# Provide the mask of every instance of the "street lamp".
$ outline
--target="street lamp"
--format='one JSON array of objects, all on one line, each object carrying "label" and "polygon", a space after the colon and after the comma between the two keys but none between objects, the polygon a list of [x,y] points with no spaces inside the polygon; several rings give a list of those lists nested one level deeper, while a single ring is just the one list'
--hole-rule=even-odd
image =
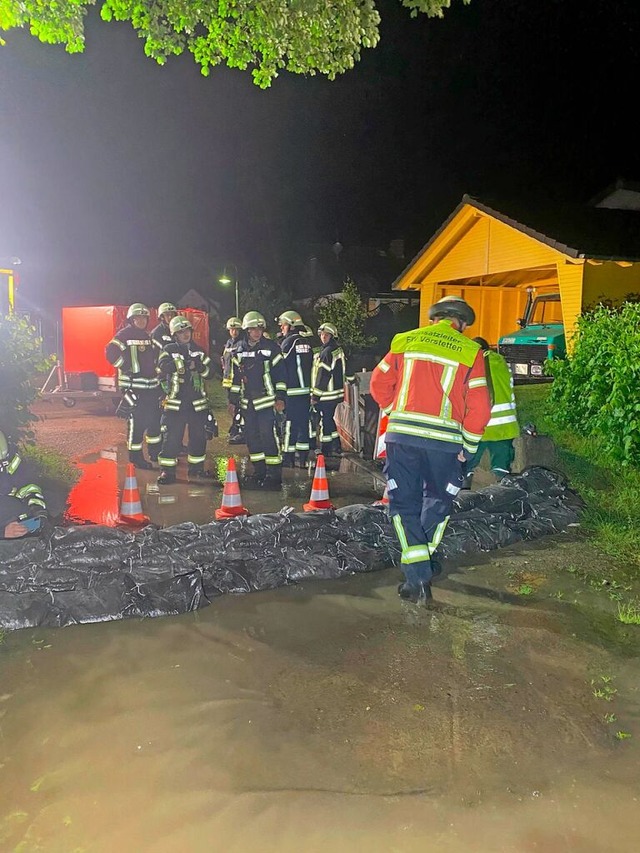
[{"label": "street lamp", "polygon": [[6,267],[0,267],[0,274],[7,275],[7,302],[8,312],[10,315],[14,313],[15,301],[15,292],[16,276],[13,268],[21,264],[21,259],[12,255],[11,257],[0,257],[0,262],[9,265]]},{"label": "street lamp", "polygon": [[[233,283],[235,287],[235,306],[236,316],[239,316],[239,303],[238,280],[238,267],[234,264],[229,264],[224,266],[223,274],[218,279],[219,283],[225,286],[231,285]],[[230,266],[236,271],[233,279],[227,275],[227,267]]]}]

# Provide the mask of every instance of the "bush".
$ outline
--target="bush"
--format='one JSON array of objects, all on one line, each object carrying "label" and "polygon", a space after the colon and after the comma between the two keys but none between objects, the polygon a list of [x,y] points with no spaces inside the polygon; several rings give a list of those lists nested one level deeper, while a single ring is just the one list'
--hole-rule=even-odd
[{"label": "bush", "polygon": [[321,323],[327,322],[333,324],[337,328],[339,342],[348,357],[357,349],[365,348],[376,342],[376,337],[365,334],[365,325],[367,318],[367,312],[365,304],[355,284],[351,279],[346,278],[340,297],[322,297],[314,304],[314,310]]},{"label": "bush", "polygon": [[628,302],[618,308],[600,306],[580,317],[574,351],[568,360],[554,362],[552,366],[554,381],[550,392],[551,416],[559,426],[571,429],[583,436],[599,436],[605,451],[612,459],[625,464],[637,465],[640,458],[640,304]]},{"label": "bush", "polygon": [[35,418],[28,408],[38,394],[37,376],[51,366],[53,360],[42,356],[42,340],[37,336],[36,329],[26,320],[16,316],[0,316],[0,428],[15,441],[22,439],[30,440],[33,436],[27,425]]}]

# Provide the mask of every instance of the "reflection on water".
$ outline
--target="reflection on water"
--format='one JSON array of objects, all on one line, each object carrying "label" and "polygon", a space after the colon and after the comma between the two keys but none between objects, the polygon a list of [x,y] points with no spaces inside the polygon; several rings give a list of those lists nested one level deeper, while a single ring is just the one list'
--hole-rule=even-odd
[{"label": "reflection on water", "polygon": [[[511,618],[524,609],[465,592],[454,576],[442,583],[431,612],[397,602],[395,571],[217,600],[211,608],[176,618],[80,626],[56,631],[25,631],[10,635],[0,651],[0,850],[105,851],[348,851],[563,852],[637,851],[640,717],[637,658],[619,662],[607,649],[574,639],[568,616],[565,635],[547,628],[546,609],[527,609],[528,619]],[[618,692],[612,704],[594,698],[589,681],[595,674],[611,676]],[[635,735],[621,742],[614,737],[613,728]],[[615,712],[615,727],[603,723],[604,712]]]},{"label": "reflection on water", "polygon": [[77,463],[81,473],[79,479],[70,492],[64,517],[64,522],[72,524],[92,523],[116,526],[119,516],[119,497],[117,451],[113,449],[108,449],[101,452],[97,458],[93,455]]}]

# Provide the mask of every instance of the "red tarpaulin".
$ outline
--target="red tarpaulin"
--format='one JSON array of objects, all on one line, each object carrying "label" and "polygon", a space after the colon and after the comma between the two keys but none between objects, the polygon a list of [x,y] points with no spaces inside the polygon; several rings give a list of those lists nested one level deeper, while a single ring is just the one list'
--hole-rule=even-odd
[{"label": "red tarpaulin", "polygon": [[[99,306],[95,307],[68,307],[62,309],[62,325],[63,359],[65,374],[91,372],[100,377],[114,376],[116,371],[107,361],[104,354],[106,345],[116,332],[125,325],[127,306]],[[194,308],[183,308],[178,312],[190,318],[194,328],[194,339],[208,354],[209,350],[209,318],[205,312]],[[147,328],[149,332],[158,322],[155,310],[151,308],[151,317]]]}]

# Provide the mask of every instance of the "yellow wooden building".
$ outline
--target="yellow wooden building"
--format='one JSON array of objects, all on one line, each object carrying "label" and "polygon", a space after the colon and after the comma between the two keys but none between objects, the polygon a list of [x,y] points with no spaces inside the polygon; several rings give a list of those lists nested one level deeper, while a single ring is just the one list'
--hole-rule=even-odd
[{"label": "yellow wooden building", "polygon": [[[494,346],[500,337],[517,329],[517,320],[524,314],[528,287],[534,295],[559,291],[561,316],[549,320],[563,323],[569,339],[582,309],[602,298],[618,300],[630,293],[640,292],[640,211],[633,209],[613,209],[602,201],[609,196],[603,195],[597,206],[561,208],[552,205],[552,213],[529,210],[517,214],[510,207],[508,214],[465,194],[458,206],[393,284],[395,290],[419,290],[421,299],[420,324],[426,326],[428,307],[444,295],[460,295],[473,306],[478,320],[468,334],[483,336]],[[640,205],[640,189],[636,199]]]}]

